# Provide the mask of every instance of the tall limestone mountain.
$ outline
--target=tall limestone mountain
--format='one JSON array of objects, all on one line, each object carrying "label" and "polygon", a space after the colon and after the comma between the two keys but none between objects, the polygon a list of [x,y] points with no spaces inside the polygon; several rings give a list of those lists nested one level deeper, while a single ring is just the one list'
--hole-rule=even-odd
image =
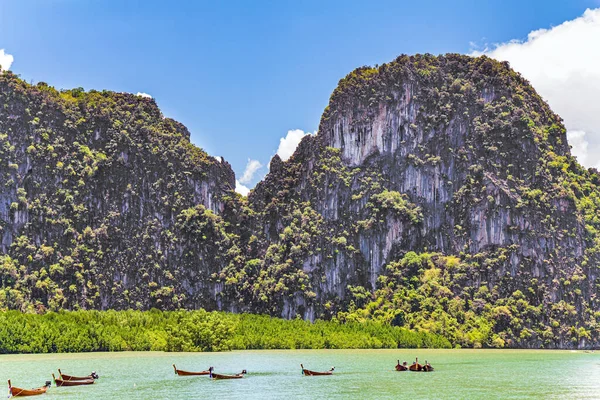
[{"label": "tall limestone mountain", "polygon": [[342,313],[341,318],[377,318],[422,329],[433,329],[466,344],[478,343],[478,335],[487,337],[487,344],[522,346],[567,346],[598,342],[598,292],[600,198],[598,173],[583,169],[570,154],[564,125],[531,86],[505,63],[453,54],[444,56],[404,56],[377,68],[361,67],[340,81],[322,118],[317,136],[306,136],[288,163],[274,157],[270,173],[250,195],[250,206],[260,214],[258,226],[266,251],[261,270],[272,280],[265,310],[292,317],[299,312],[305,317],[332,316],[350,304],[350,314]]},{"label": "tall limestone mountain", "polygon": [[219,255],[231,246],[221,218],[235,184],[235,176],[229,164],[211,157],[190,143],[188,130],[178,122],[163,117],[154,100],[130,94],[92,91],[87,93],[80,89],[59,92],[43,83],[32,87],[9,72],[4,72],[0,78],[0,250],[4,255],[0,261],[0,308],[40,309],[85,308],[212,307],[214,285],[209,284],[210,274],[224,267]]},{"label": "tall limestone mountain", "polygon": [[267,176],[245,199],[233,193],[235,178],[228,164],[191,145],[185,127],[162,116],[152,99],[111,92],[57,91],[44,84],[30,86],[8,72],[0,76],[0,238],[0,307],[27,310],[91,308],[203,308],[266,313],[287,318],[336,318],[343,321],[372,319],[445,335],[456,345],[508,347],[587,347],[600,344],[600,310],[597,297],[600,242],[600,175],[579,165],[569,152],[564,125],[532,87],[504,62],[451,54],[404,56],[377,68],[361,67],[340,81],[323,115],[317,135],[306,136],[288,162],[274,156]]}]

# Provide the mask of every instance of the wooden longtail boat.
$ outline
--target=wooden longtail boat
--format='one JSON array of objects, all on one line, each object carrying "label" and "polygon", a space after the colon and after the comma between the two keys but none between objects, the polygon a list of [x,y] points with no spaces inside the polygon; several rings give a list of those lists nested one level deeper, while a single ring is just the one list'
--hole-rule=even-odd
[{"label": "wooden longtail boat", "polygon": [[409,371],[417,372],[421,371],[422,367],[422,365],[418,363],[416,363],[409,366]]},{"label": "wooden longtail boat", "polygon": [[180,376],[193,376],[206,375],[210,375],[210,371],[208,370],[203,371],[195,372],[180,370],[176,368],[175,364],[173,364],[173,367],[176,374]]},{"label": "wooden longtail boat", "polygon": [[8,384],[10,396],[14,397],[18,397],[31,396],[40,395],[46,393],[51,384],[51,381],[46,381],[46,383],[43,387],[31,389],[25,389],[11,386],[11,380],[8,380]]},{"label": "wooden longtail boat", "polygon": [[304,375],[309,376],[317,376],[328,375],[332,375],[333,371],[334,371],[334,367],[333,367],[328,371],[322,372],[312,371],[304,368],[303,365],[304,364],[301,364],[302,372]]},{"label": "wooden longtail boat", "polygon": [[416,358],[415,362],[411,365],[409,367],[409,371],[417,372],[422,370],[422,365],[418,363],[418,358]]},{"label": "wooden longtail boat", "polygon": [[82,377],[75,376],[64,374],[62,373],[61,369],[58,369],[59,375],[60,375],[60,379],[64,381],[76,381],[83,380],[98,379],[99,377],[94,370],[90,375]]},{"label": "wooden longtail boat", "polygon": [[68,386],[74,386],[87,385],[94,384],[95,380],[93,379],[81,380],[74,380],[68,381],[70,380],[57,379],[53,373],[52,375],[54,380],[57,387]]},{"label": "wooden longtail boat", "polygon": [[426,362],[426,364],[422,366],[422,372],[433,372],[434,370],[434,369],[430,364]]},{"label": "wooden longtail boat", "polygon": [[217,374],[213,372],[214,368],[210,366],[209,370],[210,374],[210,378],[215,379],[239,379],[243,378],[247,371],[244,369],[241,373],[233,375]]},{"label": "wooden longtail boat", "polygon": [[395,365],[395,370],[398,371],[406,371],[408,370],[407,363],[406,361],[401,364],[400,363],[399,359],[396,366]]}]

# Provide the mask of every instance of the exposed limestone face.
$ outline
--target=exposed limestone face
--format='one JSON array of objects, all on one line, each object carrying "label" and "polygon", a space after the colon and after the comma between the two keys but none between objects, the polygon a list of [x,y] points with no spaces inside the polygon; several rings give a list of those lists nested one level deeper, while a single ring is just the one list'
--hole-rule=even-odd
[{"label": "exposed limestone face", "polygon": [[44,84],[31,87],[8,72],[0,75],[0,103],[5,105],[0,111],[0,238],[0,253],[7,255],[4,276],[12,276],[7,282],[23,296],[0,302],[0,306],[28,308],[37,302],[39,307],[62,308],[137,308],[211,305],[209,276],[224,266],[215,255],[214,243],[203,245],[197,236],[224,235],[203,220],[203,227],[194,226],[195,220],[206,215],[209,221],[226,211],[226,197],[232,195],[235,177],[230,165],[212,158],[189,142],[190,134],[184,126],[162,116],[154,100],[128,94],[109,92],[84,92],[78,89],[60,93]]},{"label": "exposed limestone face", "polygon": [[[586,233],[586,223],[574,195],[561,189],[565,174],[551,166],[558,158],[574,165],[561,121],[526,82],[506,65],[488,60],[449,55],[445,57],[404,57],[375,69],[361,68],[344,78],[334,93],[321,121],[317,137],[305,137],[292,158],[266,177],[249,197],[256,210],[267,208],[269,214],[263,222],[266,240],[272,243],[287,225],[286,219],[293,211],[289,203],[308,205],[323,218],[324,233],[305,255],[291,260],[309,274],[317,298],[312,302],[292,296],[284,301],[283,316],[294,316],[288,310],[304,310],[302,317],[327,313],[324,303],[345,304],[349,299],[348,284],[374,289],[387,264],[410,251],[499,259],[493,266],[468,279],[476,288],[483,282],[491,288],[506,278],[514,283],[501,289],[506,293],[524,286],[527,279],[538,279],[547,285],[547,297],[553,301],[563,299],[563,288],[556,282],[581,273],[588,278],[581,285],[585,293],[593,293],[598,259],[587,250],[593,245]],[[589,179],[588,172],[577,165],[577,172]],[[410,207],[418,207],[418,217],[411,216]],[[383,193],[389,196],[374,203],[374,198]]]}]

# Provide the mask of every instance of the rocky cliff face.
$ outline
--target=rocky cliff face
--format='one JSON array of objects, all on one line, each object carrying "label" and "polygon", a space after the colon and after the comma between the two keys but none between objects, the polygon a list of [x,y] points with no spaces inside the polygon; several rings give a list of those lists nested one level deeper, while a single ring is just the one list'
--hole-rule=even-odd
[{"label": "rocky cliff face", "polygon": [[[377,290],[389,277],[390,263],[403,259],[409,252],[454,255],[469,267],[464,276],[450,278],[448,297],[474,301],[474,294],[464,294],[464,289],[495,291],[496,299],[510,299],[516,291],[533,293],[527,304],[539,308],[541,324],[567,324],[566,320],[550,320],[550,309],[557,304],[571,304],[578,323],[568,322],[569,326],[595,326],[595,318],[582,322],[599,309],[595,297],[598,274],[597,238],[598,175],[580,167],[571,156],[563,124],[527,82],[505,64],[487,59],[450,55],[442,57],[425,56],[403,57],[377,68],[360,68],[341,80],[321,121],[318,135],[305,138],[292,158],[286,163],[274,158],[269,176],[250,194],[250,202],[256,210],[264,210],[263,229],[265,242],[284,249],[294,213],[309,220],[312,213],[320,234],[304,244],[291,242],[288,250],[275,260],[303,272],[310,288],[301,293],[291,288],[278,304],[270,306],[289,318],[302,311],[304,317],[323,316],[361,301],[355,294]],[[520,345],[543,345],[539,334],[532,340],[529,330]],[[591,339],[583,333],[572,340],[583,345]],[[518,333],[533,326],[511,327]],[[501,304],[487,300],[490,307]]]},{"label": "rocky cliff face", "polygon": [[228,164],[191,145],[186,128],[162,116],[153,100],[120,93],[75,90],[59,92],[42,83],[31,87],[8,72],[0,76],[0,252],[0,308],[37,309],[187,307],[263,313],[290,318],[336,318],[343,321],[372,319],[445,335],[456,345],[508,347],[590,347],[600,343],[600,306],[597,299],[600,244],[600,178],[597,171],[583,169],[570,154],[563,124],[527,82],[502,62],[450,54],[445,56],[403,56],[378,68],[361,67],[340,81],[321,120],[318,134],[305,138],[288,162],[274,156],[269,173],[247,199],[233,193],[235,178]]},{"label": "rocky cliff face", "polygon": [[153,100],[128,94],[75,90],[58,92],[43,83],[31,87],[8,72],[0,75],[0,177],[0,250],[3,254],[1,304],[12,307],[89,308],[162,306],[169,308],[210,304],[212,287],[207,284],[210,274],[223,267],[216,255],[228,237],[218,222],[236,181],[229,164],[211,157],[190,143],[187,129],[175,121],[164,118]]}]

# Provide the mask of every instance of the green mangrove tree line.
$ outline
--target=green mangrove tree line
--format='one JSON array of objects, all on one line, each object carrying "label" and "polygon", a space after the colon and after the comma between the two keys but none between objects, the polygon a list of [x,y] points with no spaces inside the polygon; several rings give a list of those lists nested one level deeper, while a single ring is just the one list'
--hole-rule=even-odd
[{"label": "green mangrove tree line", "polygon": [[43,353],[66,352],[115,351],[213,351],[255,349],[308,349],[430,347],[450,347],[450,342],[438,335],[385,325],[375,321],[342,323],[334,321],[317,321],[313,323],[302,320],[285,320],[259,315],[198,311],[161,311],[153,309],[149,311],[80,311],[39,314],[22,313],[17,311],[0,312],[0,353]]}]

